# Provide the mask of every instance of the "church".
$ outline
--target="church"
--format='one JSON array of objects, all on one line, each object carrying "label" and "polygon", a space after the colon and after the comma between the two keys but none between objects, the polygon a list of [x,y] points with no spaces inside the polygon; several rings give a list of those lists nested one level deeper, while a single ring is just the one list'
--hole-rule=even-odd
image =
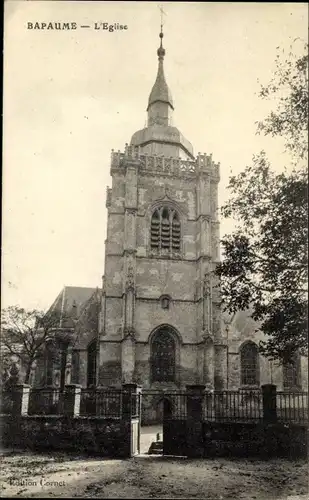
[{"label": "church", "polygon": [[134,133],[123,151],[112,151],[110,167],[112,187],[107,189],[106,204],[108,216],[105,255],[105,272],[101,289],[65,286],[49,310],[60,312],[58,356],[46,355],[33,370],[32,383],[38,386],[45,384],[63,388],[65,383],[81,384],[84,388],[94,386],[119,387],[124,383],[135,383],[149,390],[182,390],[189,384],[203,384],[209,390],[256,388],[266,383],[275,383],[278,389],[306,389],[306,359],[300,356],[293,367],[284,367],[261,356],[258,351],[258,342],[264,337],[247,312],[240,312],[231,317],[222,313],[220,306],[220,293],[217,280],[213,272],[220,258],[218,206],[218,184],[220,180],[220,164],[214,161],[211,154],[194,154],[192,145],[173,123],[174,102],[164,74],[164,59],[163,34],[161,29],[157,75],[147,103],[148,122],[146,127]]}]

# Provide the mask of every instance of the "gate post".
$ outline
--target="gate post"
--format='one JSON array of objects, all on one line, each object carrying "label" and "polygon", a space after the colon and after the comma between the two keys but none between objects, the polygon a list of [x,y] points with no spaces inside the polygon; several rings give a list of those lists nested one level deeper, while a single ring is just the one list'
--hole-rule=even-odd
[{"label": "gate post", "polygon": [[17,416],[28,415],[29,403],[30,389],[30,385],[26,384],[18,384],[12,387],[12,391],[13,401],[12,410],[12,414],[15,418]]},{"label": "gate post", "polygon": [[64,401],[64,414],[68,416],[72,416],[72,417],[81,415],[80,414],[81,392],[81,385],[75,384],[65,384]]},{"label": "gate post", "polygon": [[141,397],[141,387],[136,384],[131,383],[122,385],[122,420],[124,436],[123,445],[123,451],[122,455],[126,457],[131,457],[140,452],[140,441]]},{"label": "gate post", "polygon": [[187,457],[204,457],[203,434],[203,405],[205,390],[205,385],[186,385],[187,393]]},{"label": "gate post", "polygon": [[266,384],[262,386],[263,404],[263,418],[265,421],[272,422],[276,422],[277,420],[276,396],[276,385],[270,384]]}]

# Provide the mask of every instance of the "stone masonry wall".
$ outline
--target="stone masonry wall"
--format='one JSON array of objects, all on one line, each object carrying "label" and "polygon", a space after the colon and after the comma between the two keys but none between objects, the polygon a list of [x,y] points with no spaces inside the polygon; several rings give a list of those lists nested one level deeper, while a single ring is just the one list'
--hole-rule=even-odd
[{"label": "stone masonry wall", "polygon": [[128,452],[130,433],[129,429],[130,421],[111,419],[105,419],[98,417],[81,417],[69,418],[57,416],[27,416],[16,418],[2,415],[0,419],[2,443],[5,446],[36,450],[44,449],[51,450],[71,451],[91,453],[96,453],[101,456],[116,457],[123,457],[127,456]]},{"label": "stone masonry wall", "polygon": [[[152,331],[162,324],[171,325],[179,334],[177,350],[177,384],[183,385],[197,382],[203,379],[203,370],[198,365],[198,361],[204,358],[199,353],[203,325],[202,304],[196,300],[201,295],[201,282],[206,269],[212,269],[207,260],[217,257],[213,247],[216,240],[211,234],[212,228],[211,221],[216,222],[217,192],[216,180],[210,183],[210,173],[196,175],[191,173],[153,173],[139,168],[139,162],[129,158],[117,168],[112,167],[113,185],[107,196],[108,224],[106,247],[105,282],[105,318],[100,337],[99,384],[119,384],[124,375],[128,378],[133,363],[136,367],[133,376],[135,382],[150,385],[150,346],[146,344]],[[152,255],[150,247],[150,221],[154,208],[165,203],[178,211],[181,223],[181,250],[178,258],[162,258]],[[169,309],[161,309],[160,295],[169,295],[171,300]],[[128,292],[128,269],[133,269],[133,291]],[[128,332],[133,331],[134,339],[129,349],[124,339]],[[218,320],[209,323],[218,326]],[[121,371],[121,359],[123,366]]]}]

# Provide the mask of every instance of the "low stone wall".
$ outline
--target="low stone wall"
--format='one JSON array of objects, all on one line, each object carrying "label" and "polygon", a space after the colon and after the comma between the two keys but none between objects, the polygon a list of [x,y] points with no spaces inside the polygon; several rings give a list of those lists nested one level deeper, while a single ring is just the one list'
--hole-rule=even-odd
[{"label": "low stone wall", "polygon": [[13,417],[9,415],[1,415],[0,419],[2,442],[3,446],[8,447],[15,447],[36,450],[52,450],[73,451],[95,453],[101,456],[116,457],[126,457],[130,455],[131,424],[130,420],[106,419],[98,417],[69,417],[53,415],[25,416]]},{"label": "low stone wall", "polygon": [[245,457],[254,456],[263,458],[274,457],[297,458],[307,458],[308,442],[308,426],[302,425],[275,423],[250,423],[228,422],[224,423],[214,422],[204,422],[203,427],[203,437],[204,457],[234,456],[241,457]]}]

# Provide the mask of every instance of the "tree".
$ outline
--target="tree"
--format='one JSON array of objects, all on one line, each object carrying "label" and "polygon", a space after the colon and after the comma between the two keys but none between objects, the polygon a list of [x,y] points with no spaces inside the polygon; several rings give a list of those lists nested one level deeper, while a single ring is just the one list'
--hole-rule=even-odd
[{"label": "tree", "polygon": [[264,151],[253,157],[252,165],[248,166],[238,176],[231,176],[228,187],[231,193],[230,199],[222,208],[222,216],[235,219],[236,225],[235,231],[221,240],[225,257],[215,271],[220,278],[223,307],[230,312],[249,309],[252,318],[260,323],[259,327],[269,338],[260,344],[260,351],[270,358],[290,362],[296,351],[306,352],[307,348],[308,266],[307,256],[308,224],[308,169],[305,162],[308,146],[307,138],[308,124],[308,45],[305,45],[305,55],[297,57],[290,53],[288,59],[277,58],[274,76],[269,85],[261,88],[260,98],[268,98],[274,96],[278,98],[277,108],[262,122],[258,123],[258,132],[284,137],[286,149],[292,153],[294,162],[292,170],[277,174],[273,171]]},{"label": "tree", "polygon": [[29,310],[16,306],[10,306],[2,311],[1,326],[1,341],[3,364],[6,368],[6,380],[11,368],[8,366],[10,357],[14,357],[20,360],[22,365],[25,369],[25,378],[24,382],[28,384],[32,365],[42,356],[44,348],[47,344],[56,346],[57,337],[57,331],[59,331],[59,313],[56,311],[46,313],[36,310]]},{"label": "tree", "polygon": [[257,122],[257,132],[267,135],[284,137],[286,150],[292,153],[295,158],[297,163],[301,160],[306,158],[308,153],[308,44],[304,44],[304,50],[302,55],[298,56],[293,52],[293,47],[299,39],[295,39],[291,47],[287,58],[284,58],[284,50],[277,54],[275,63],[276,67],[274,74],[270,82],[266,86],[262,85],[259,95],[262,99],[272,99],[277,101],[277,105],[276,110],[271,112],[263,121]]}]

